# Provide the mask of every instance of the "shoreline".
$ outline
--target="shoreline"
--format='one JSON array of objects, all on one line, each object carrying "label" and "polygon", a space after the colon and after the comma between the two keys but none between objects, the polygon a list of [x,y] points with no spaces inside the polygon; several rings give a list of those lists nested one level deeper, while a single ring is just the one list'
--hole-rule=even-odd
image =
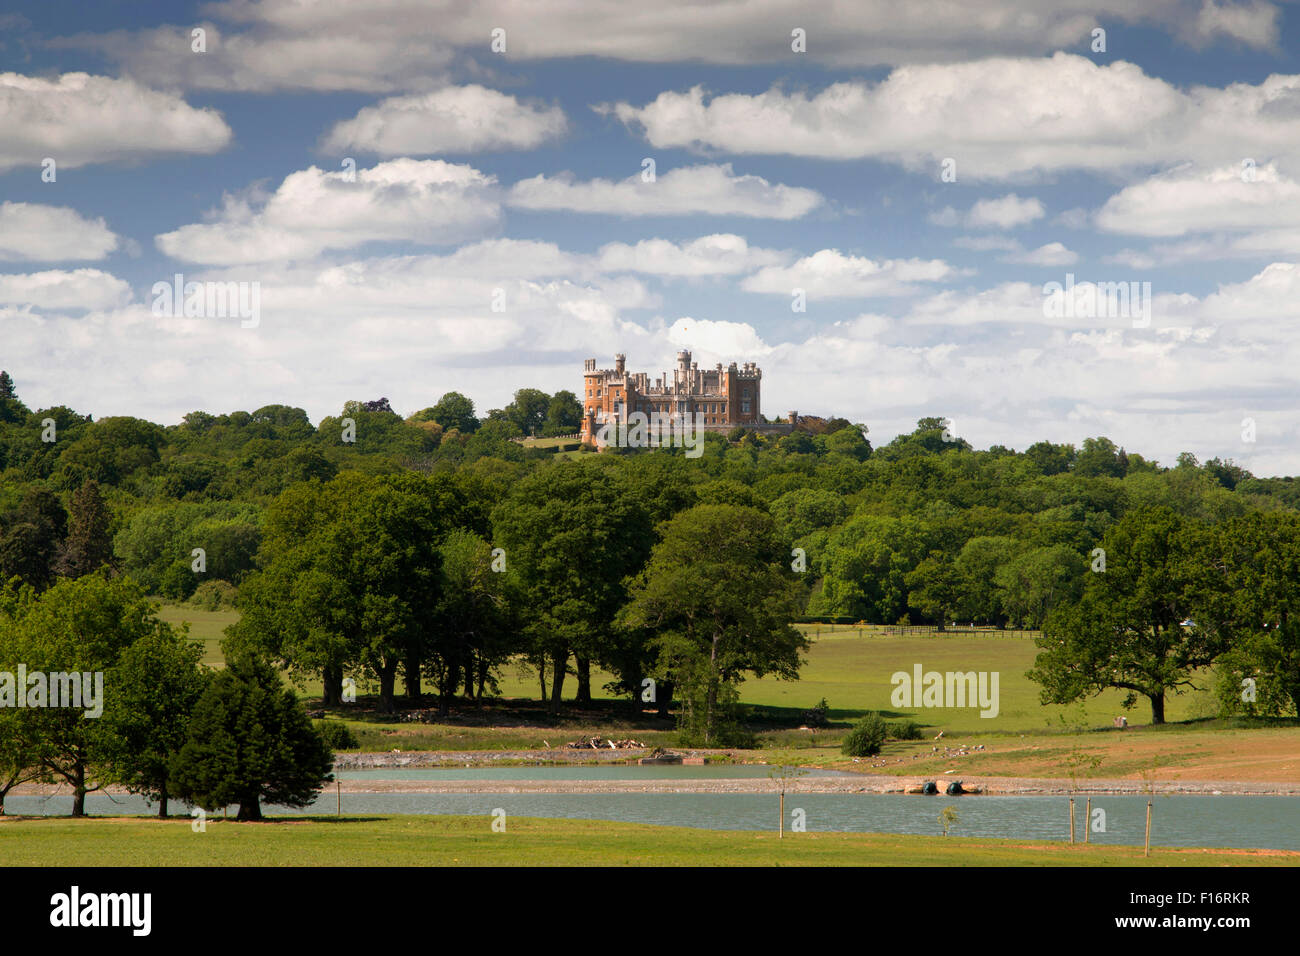
[{"label": "shoreline", "polygon": [[[637,781],[633,780],[480,781],[341,780],[338,788],[344,793],[407,793],[431,795],[465,793],[538,794],[588,794],[675,793],[698,794],[777,793],[775,782],[760,778]],[[959,779],[966,788],[979,788],[981,793],[968,793],[961,796],[1140,795],[1148,792],[1139,781],[1096,781],[1073,790],[1065,780],[1016,778],[949,777],[936,779],[941,792],[947,781]],[[829,777],[812,774],[786,781],[785,793],[840,794],[903,794],[934,778],[910,778],[867,776],[857,778]],[[1300,796],[1300,785],[1184,781],[1151,784],[1151,795]]]},{"label": "shoreline", "polygon": [[[824,768],[806,768],[806,774],[786,781],[787,793],[858,793],[901,794],[933,779],[942,790],[954,779],[983,792],[967,796],[1058,795],[1172,795],[1300,796],[1300,781],[1168,780],[1147,782],[1139,779],[1105,778],[1079,780],[1075,786],[1068,778],[1009,777],[949,774],[931,775],[889,775],[837,770],[830,776]],[[764,777],[633,780],[411,780],[378,778],[338,780],[337,790],[347,793],[414,793],[437,794],[476,793],[526,794],[729,793],[776,793],[777,783]],[[448,751],[336,753],[335,772],[453,768],[635,765],[649,750],[592,750],[568,749],[524,751]],[[679,750],[672,755],[724,765],[768,766],[762,763],[746,763],[737,752],[722,750]],[[73,792],[66,784],[28,784],[13,788],[11,795],[59,795]],[[97,792],[121,795],[127,791],[113,785]],[[326,784],[323,795],[336,786]]]},{"label": "shoreline", "polygon": [[[840,794],[905,794],[931,779],[940,785],[940,797],[948,781],[960,780],[966,788],[981,790],[960,795],[975,798],[982,796],[1194,795],[1207,796],[1300,796],[1300,784],[1199,781],[1153,782],[1149,790],[1139,781],[1093,781],[1073,789],[1067,780],[1047,778],[945,777],[886,777],[862,775],[848,778],[821,776],[813,773],[786,781],[785,793]],[[406,793],[435,795],[446,794],[704,794],[777,793],[775,782],[762,778],[678,780],[450,780],[446,781],[385,779],[337,781],[339,792],[350,794]],[[65,784],[27,784],[14,788],[9,796],[40,796],[71,795],[72,789]],[[126,789],[112,785],[92,792],[119,796],[127,795]],[[321,792],[323,798],[336,787],[327,784]]]}]

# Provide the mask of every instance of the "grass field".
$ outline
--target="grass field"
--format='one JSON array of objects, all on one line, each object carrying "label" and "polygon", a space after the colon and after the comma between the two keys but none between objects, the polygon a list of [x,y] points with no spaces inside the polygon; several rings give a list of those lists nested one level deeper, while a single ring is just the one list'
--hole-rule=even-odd
[{"label": "grass field", "polygon": [[[742,684],[742,698],[758,736],[759,750],[744,752],[744,759],[909,775],[938,774],[954,768],[969,776],[1068,777],[1072,765],[1078,778],[1134,778],[1146,773],[1157,779],[1300,781],[1300,723],[1267,727],[1214,719],[1211,693],[1204,688],[1167,698],[1168,725],[1150,728],[1145,701],[1127,713],[1131,727],[1122,733],[1111,728],[1112,717],[1123,712],[1120,692],[1110,692],[1070,708],[1039,703],[1037,685],[1024,677],[1037,652],[1031,638],[982,635],[887,636],[880,627],[807,626],[813,643],[799,680],[751,679]],[[567,703],[561,718],[552,717],[540,706],[536,674],[520,663],[502,668],[501,699],[483,708],[457,703],[451,719],[436,723],[402,723],[363,708],[339,708],[335,714],[351,723],[363,750],[526,750],[559,747],[571,740],[594,736],[636,739],[649,747],[676,745],[675,724],[613,699],[603,687],[612,675],[593,671],[594,708],[581,712]],[[893,672],[910,672],[917,662],[926,670],[998,671],[1000,704],[998,716],[984,719],[976,709],[894,708],[891,701]],[[869,710],[879,710],[892,720],[913,719],[923,727],[924,741],[887,743],[880,757],[854,763],[840,754],[839,743],[853,720]],[[204,662],[219,665],[221,632],[238,618],[235,611],[208,612],[181,605],[164,605],[160,616],[173,623],[189,622],[191,636],[204,641]],[[819,731],[799,730],[803,713],[825,697],[832,726]],[[985,750],[953,758],[942,749],[951,743]],[[319,683],[308,683],[299,690],[307,699],[320,697]],[[572,696],[577,682],[566,681],[566,695]],[[374,692],[363,680],[359,693]]]},{"label": "grass field", "polygon": [[[1056,725],[1067,708],[1039,704],[1039,687],[1024,676],[1038,652],[1031,639],[1020,637],[982,636],[885,637],[877,626],[864,628],[823,625],[799,625],[814,640],[799,680],[749,679],[741,687],[744,704],[801,711],[812,708],[823,698],[828,701],[832,721],[850,721],[873,709],[892,717],[910,717],[928,730],[969,733],[1042,731]],[[926,670],[997,671],[1000,676],[1000,704],[998,716],[984,719],[975,708],[931,710],[892,707],[892,674],[900,670],[910,673],[917,662]],[[219,665],[223,661],[219,645],[224,629],[238,619],[237,610],[205,611],[185,605],[163,604],[159,617],[173,624],[189,622],[191,637],[204,642],[204,663]],[[1070,721],[1099,727],[1109,725],[1112,717],[1122,713],[1123,692],[1113,691],[1090,700],[1082,707],[1068,708]],[[1167,720],[1174,721],[1211,717],[1216,711],[1208,688],[1172,696],[1167,701]],[[504,698],[539,698],[538,678],[521,666],[507,666],[502,674],[501,691]],[[613,699],[603,687],[613,676],[595,668],[591,677],[594,698]],[[1142,700],[1128,715],[1131,724],[1144,723],[1149,717],[1149,707]],[[307,697],[320,695],[319,683],[307,683],[302,690]],[[577,684],[570,676],[565,691],[571,695]],[[1205,673],[1199,683],[1209,683]]]},{"label": "grass field", "polygon": [[189,624],[189,639],[202,641],[204,649],[203,663],[212,666],[224,666],[224,658],[221,651],[220,644],[225,628],[239,620],[239,612],[234,610],[208,611],[181,604],[163,603],[157,615],[160,619],[172,625]]},{"label": "grass field", "polygon": [[765,833],[703,830],[594,821],[508,817],[504,834],[491,832],[489,817],[395,816],[391,817],[298,817],[251,825],[208,819],[205,833],[192,832],[190,820],[0,818],[0,857],[7,866],[66,865],[75,859],[77,866],[296,866],[319,865],[449,866],[722,866],[1151,866],[1300,866],[1300,853],[1254,850],[1154,849],[1147,859],[1139,848],[974,838],[847,833]]},{"label": "grass field", "polygon": [[525,447],[542,449],[551,448],[562,450],[576,450],[581,444],[580,439],[572,438],[554,437],[552,438],[526,438],[521,442]]},{"label": "grass field", "polygon": [[[1043,706],[1039,701],[1039,687],[1025,676],[1038,652],[1030,637],[972,636],[898,637],[883,635],[878,627],[865,628],[800,625],[814,642],[797,682],[768,678],[746,680],[740,689],[743,704],[802,711],[814,707],[825,697],[831,720],[850,721],[873,709],[891,717],[911,717],[933,735],[939,731],[969,733],[1042,731],[1053,727],[1060,729],[1059,718],[1065,713],[1070,722],[1098,727],[1109,726],[1114,715],[1127,714],[1130,724],[1146,723],[1150,708],[1143,699],[1131,712],[1121,709],[1124,692],[1107,692],[1079,707]],[[998,716],[984,719],[976,708],[933,710],[892,707],[890,698],[894,688],[890,678],[897,670],[910,673],[918,662],[927,671],[998,671],[1000,704]],[[1216,709],[1208,689],[1167,697],[1166,720],[1175,721],[1212,717]],[[501,691],[507,697],[538,697],[537,678],[507,671]],[[601,688],[612,676],[593,670],[593,696],[608,696]],[[572,678],[565,687],[572,693]],[[1209,683],[1207,673],[1199,683]]]},{"label": "grass field", "polygon": [[673,722],[667,720],[659,730],[636,727],[615,718],[567,718],[562,721],[541,717],[528,726],[468,726],[463,719],[441,724],[425,724],[349,721],[363,751],[424,751],[532,750],[556,748],[576,739],[595,737],[624,739],[632,738],[648,747],[671,747],[677,743],[677,734]]},{"label": "grass field", "polygon": [[1287,726],[1249,726],[1243,721],[1209,721],[1161,726],[1065,734],[955,734],[939,742],[971,748],[962,756],[933,751],[935,742],[887,741],[880,756],[856,762],[842,755],[836,742],[766,747],[758,758],[770,762],[908,776],[939,776],[953,769],[965,777],[1070,778],[1072,770],[1078,781],[1116,779],[1171,781],[1238,781],[1300,783],[1300,725],[1293,721]]}]

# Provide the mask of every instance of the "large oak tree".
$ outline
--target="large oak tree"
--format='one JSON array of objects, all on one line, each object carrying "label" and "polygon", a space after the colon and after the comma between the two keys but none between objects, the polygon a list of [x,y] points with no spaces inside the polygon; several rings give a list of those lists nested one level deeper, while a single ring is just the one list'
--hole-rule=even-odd
[{"label": "large oak tree", "polygon": [[1080,573],[1087,576],[1081,601],[1054,609],[1036,643],[1041,650],[1028,676],[1042,685],[1041,698],[1044,703],[1069,703],[1111,688],[1131,691],[1130,700],[1141,694],[1150,702],[1152,724],[1164,724],[1166,695],[1193,686],[1193,672],[1212,663],[1225,644],[1218,630],[1205,621],[1184,625],[1198,602],[1194,597],[1199,557],[1203,552],[1206,529],[1164,507],[1130,511],[1107,532],[1101,545],[1105,552],[1105,571],[1092,572],[1088,563],[1080,561]]},{"label": "large oak tree", "polygon": [[798,613],[802,592],[788,564],[789,549],[777,534],[772,516],[749,507],[704,504],[684,511],[663,525],[646,569],[633,582],[623,620],[625,626],[651,630],[659,656],[659,676],[687,687],[691,704],[701,704],[704,745],[715,742],[720,720],[719,708],[745,674],[796,679],[807,640],[789,621]]}]

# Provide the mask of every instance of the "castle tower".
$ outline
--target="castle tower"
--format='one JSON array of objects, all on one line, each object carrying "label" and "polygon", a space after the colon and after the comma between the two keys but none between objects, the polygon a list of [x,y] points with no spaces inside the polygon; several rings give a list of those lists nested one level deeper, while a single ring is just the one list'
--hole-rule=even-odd
[{"label": "castle tower", "polygon": [[628,372],[625,353],[616,353],[614,368],[600,369],[595,358],[585,360],[582,401],[584,414],[580,433],[584,441],[598,443],[596,437],[604,425],[626,421],[635,413],[663,421],[685,415],[695,416],[706,429],[724,432],[738,425],[757,425],[762,423],[760,412],[762,371],[755,362],[716,364],[710,369],[701,369],[688,349],[677,350],[674,370],[652,379],[646,372]]}]

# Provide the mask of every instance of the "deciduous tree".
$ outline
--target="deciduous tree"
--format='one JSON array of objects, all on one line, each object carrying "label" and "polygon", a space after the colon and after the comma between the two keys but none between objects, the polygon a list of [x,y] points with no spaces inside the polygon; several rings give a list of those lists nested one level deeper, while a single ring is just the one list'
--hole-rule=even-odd
[{"label": "deciduous tree", "polygon": [[779,540],[771,515],[749,508],[724,505],[699,505],[676,516],[664,525],[645,570],[634,579],[621,620],[624,626],[652,630],[659,653],[659,675],[679,685],[688,682],[703,710],[703,734],[706,747],[715,741],[720,721],[719,704],[746,674],[761,676],[771,673],[786,679],[796,679],[807,639],[788,622],[798,611],[800,589],[788,567],[785,544]]},{"label": "deciduous tree", "polygon": [[1060,606],[1048,616],[1042,636],[1035,641],[1040,650],[1029,676],[1042,685],[1041,698],[1044,703],[1069,703],[1111,688],[1124,689],[1149,699],[1153,724],[1164,724],[1166,694],[1192,685],[1195,670],[1209,665],[1224,647],[1217,630],[1200,623],[1196,626],[1183,626],[1194,604],[1189,585],[1195,581],[1195,561],[1202,529],[1165,508],[1129,512],[1107,532],[1102,544],[1106,555],[1105,572],[1080,571],[1088,577],[1079,604]]}]

